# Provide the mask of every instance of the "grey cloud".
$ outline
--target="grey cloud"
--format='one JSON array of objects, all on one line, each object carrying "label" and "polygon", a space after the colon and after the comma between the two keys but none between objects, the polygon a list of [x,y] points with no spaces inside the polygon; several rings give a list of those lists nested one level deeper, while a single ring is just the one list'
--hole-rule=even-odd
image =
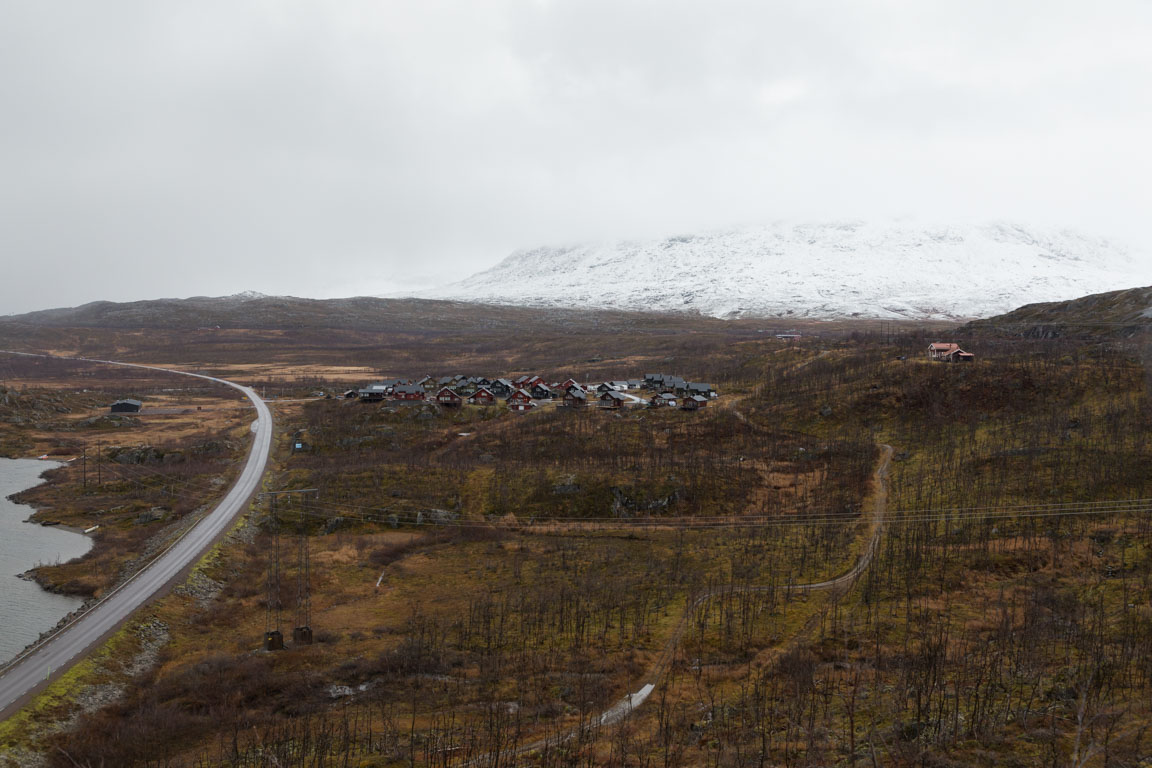
[{"label": "grey cloud", "polygon": [[590,238],[640,236],[789,217],[889,216],[1006,217],[1061,224],[1144,243],[1152,162],[1144,145],[1152,127],[1152,9],[1135,0],[1094,7],[1058,2],[931,4],[898,0],[843,2],[421,2],[276,3],[0,2],[0,313],[93,300],[256,290],[311,295],[375,293],[452,280],[495,262],[513,248]]}]

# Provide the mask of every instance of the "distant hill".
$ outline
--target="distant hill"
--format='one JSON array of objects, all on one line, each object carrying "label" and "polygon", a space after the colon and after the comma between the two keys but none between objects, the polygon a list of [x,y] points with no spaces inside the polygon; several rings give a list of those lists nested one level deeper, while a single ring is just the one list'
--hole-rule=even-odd
[{"label": "distant hill", "polygon": [[766,317],[828,319],[867,318],[923,320],[964,320],[997,314],[1028,302],[1062,300],[1085,294],[1152,282],[1152,257],[1131,253],[1111,242],[1066,231],[1045,231],[1002,223],[979,226],[932,226],[910,223],[825,222],[805,224],[780,224],[654,240],[538,248],[514,253],[498,265],[452,285],[418,294],[422,297],[537,307],[582,307],[695,313],[717,317]]},{"label": "distant hill", "polygon": [[962,333],[982,334],[991,332],[1038,337],[1057,337],[1087,333],[1117,337],[1130,337],[1139,333],[1152,333],[1152,287],[1142,287],[1095,294],[1065,301],[1033,303],[994,317],[971,322],[962,329]]},{"label": "distant hill", "polygon": [[316,329],[335,328],[366,331],[450,331],[467,329],[514,330],[527,334],[536,329],[593,330],[604,327],[656,327],[664,324],[706,326],[722,323],[711,318],[672,316],[637,312],[497,306],[453,301],[362,297],[338,299],[312,299],[247,293],[223,297],[195,297],[184,299],[160,299],[120,303],[99,301],[72,308],[59,308],[0,318],[0,331],[14,327],[182,330],[207,328],[236,329]]}]

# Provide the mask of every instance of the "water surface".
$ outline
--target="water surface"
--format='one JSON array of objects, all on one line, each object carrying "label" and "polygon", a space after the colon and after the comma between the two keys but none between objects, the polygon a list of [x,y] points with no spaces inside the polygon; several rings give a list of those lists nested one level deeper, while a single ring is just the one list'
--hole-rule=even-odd
[{"label": "water surface", "polygon": [[40,564],[62,563],[85,554],[91,546],[90,538],[71,531],[24,522],[35,511],[30,507],[12,502],[7,496],[40,484],[42,473],[62,464],[32,459],[0,459],[0,663],[8,661],[45,631],[55,626],[61,618],[82,604],[82,599],[49,593],[34,583],[17,578],[18,574]]}]

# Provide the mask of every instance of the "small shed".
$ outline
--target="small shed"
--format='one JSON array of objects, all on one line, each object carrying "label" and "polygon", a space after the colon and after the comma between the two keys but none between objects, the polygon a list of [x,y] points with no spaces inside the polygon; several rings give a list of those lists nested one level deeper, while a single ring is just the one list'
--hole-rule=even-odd
[{"label": "small shed", "polygon": [[110,413],[138,413],[142,407],[142,401],[131,399],[121,399],[110,405]]}]

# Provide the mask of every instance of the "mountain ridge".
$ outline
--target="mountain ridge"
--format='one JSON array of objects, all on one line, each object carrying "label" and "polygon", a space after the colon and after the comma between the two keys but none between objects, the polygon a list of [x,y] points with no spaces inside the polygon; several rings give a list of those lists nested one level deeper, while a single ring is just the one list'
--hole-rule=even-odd
[{"label": "mountain ridge", "polygon": [[1109,337],[1132,337],[1142,333],[1146,339],[1152,340],[1152,285],[1094,294],[1063,301],[1033,303],[1022,306],[1004,314],[968,323],[959,331],[963,334],[1006,333],[1011,335],[1049,338],[1086,333]]},{"label": "mountain ridge", "polygon": [[750,317],[826,319],[872,318],[920,320],[964,320],[990,316],[1036,301],[1060,300],[1127,286],[1152,283],[1152,258],[1135,256],[1114,242],[1065,230],[1043,230],[1002,222],[980,225],[926,225],[903,222],[848,222],[798,224],[787,222],[654,240],[569,245],[516,251],[494,267],[447,286],[418,293],[415,297],[540,307],[576,307],[697,313],[720,318]]}]

